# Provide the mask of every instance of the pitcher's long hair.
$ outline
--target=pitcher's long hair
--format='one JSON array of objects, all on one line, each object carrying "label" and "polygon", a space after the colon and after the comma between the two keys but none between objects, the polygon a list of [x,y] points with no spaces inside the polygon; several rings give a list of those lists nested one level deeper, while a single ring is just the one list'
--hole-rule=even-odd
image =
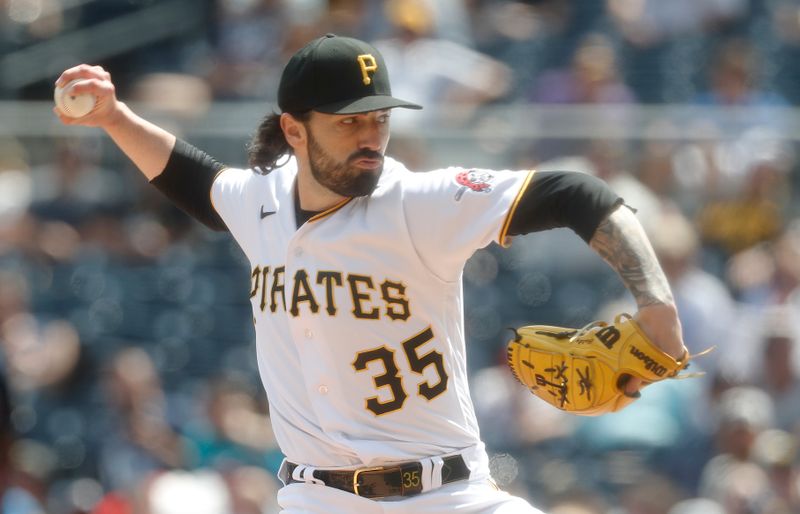
[{"label": "pitcher's long hair", "polygon": [[[292,149],[286,140],[280,125],[281,114],[275,113],[270,113],[263,118],[256,131],[247,149],[249,166],[262,173],[268,173],[282,164],[278,162],[282,157],[287,157],[292,153]],[[310,116],[310,112],[292,114],[292,116],[302,122],[306,122]]]}]

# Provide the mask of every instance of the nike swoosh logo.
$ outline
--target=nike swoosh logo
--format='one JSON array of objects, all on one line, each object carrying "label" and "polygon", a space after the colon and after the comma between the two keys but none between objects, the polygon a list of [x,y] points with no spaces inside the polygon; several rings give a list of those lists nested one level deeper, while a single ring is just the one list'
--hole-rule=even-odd
[{"label": "nike swoosh logo", "polygon": [[276,213],[276,211],[264,211],[264,208],[262,204],[260,214],[260,218],[263,219],[267,217]]}]

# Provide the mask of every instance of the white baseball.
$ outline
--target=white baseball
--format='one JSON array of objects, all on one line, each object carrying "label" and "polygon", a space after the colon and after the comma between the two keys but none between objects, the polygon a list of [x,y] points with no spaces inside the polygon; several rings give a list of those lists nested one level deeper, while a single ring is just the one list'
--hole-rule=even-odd
[{"label": "white baseball", "polygon": [[72,94],[71,89],[74,84],[83,79],[76,79],[61,87],[55,87],[54,98],[57,109],[66,116],[74,118],[79,118],[89,114],[95,105],[95,99],[94,95],[85,93],[79,94]]}]

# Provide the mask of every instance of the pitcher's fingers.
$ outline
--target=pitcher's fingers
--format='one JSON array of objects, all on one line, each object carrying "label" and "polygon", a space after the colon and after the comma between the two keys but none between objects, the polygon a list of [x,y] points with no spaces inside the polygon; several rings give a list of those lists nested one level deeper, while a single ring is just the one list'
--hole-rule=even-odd
[{"label": "pitcher's fingers", "polygon": [[624,393],[625,395],[633,398],[637,398],[641,396],[639,390],[646,385],[642,379],[628,374],[622,374],[619,379],[617,385]]},{"label": "pitcher's fingers", "polygon": [[101,97],[108,96],[114,93],[115,88],[111,82],[107,80],[98,78],[87,78],[86,80],[82,80],[71,87],[70,93],[77,95],[85,93],[91,94],[97,97]]},{"label": "pitcher's fingers", "polygon": [[96,66],[87,64],[80,64],[64,71],[55,82],[55,86],[62,86],[76,79],[91,79],[110,80],[110,74],[105,69],[100,66]]}]

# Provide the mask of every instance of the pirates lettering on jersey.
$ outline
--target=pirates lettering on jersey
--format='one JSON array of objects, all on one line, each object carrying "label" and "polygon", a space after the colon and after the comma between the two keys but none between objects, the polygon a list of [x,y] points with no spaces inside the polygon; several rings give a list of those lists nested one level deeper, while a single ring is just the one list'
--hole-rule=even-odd
[{"label": "pirates lettering on jersey", "polygon": [[342,273],[334,271],[318,271],[316,283],[325,287],[326,312],[331,316],[335,315],[337,311],[333,292],[335,287],[341,287],[343,283],[342,280]]},{"label": "pirates lettering on jersey", "polygon": [[350,274],[347,278],[350,286],[350,290],[353,300],[354,307],[352,312],[355,317],[361,319],[379,319],[379,312],[376,306],[370,310],[366,311],[371,296],[367,290],[374,290],[372,279],[368,276]]},{"label": "pirates lettering on jersey", "polygon": [[293,291],[290,312],[294,318],[299,314],[299,304],[302,302],[307,303],[309,308],[312,313],[317,313],[319,309],[319,306],[311,290],[311,288],[308,282],[308,275],[305,269],[299,269],[295,274],[294,286]]},{"label": "pirates lettering on jersey", "polygon": [[329,316],[335,316],[343,306],[337,305],[336,300],[337,291],[345,291],[350,300],[348,309],[356,319],[375,320],[385,317],[394,321],[406,321],[410,316],[410,303],[406,293],[406,287],[401,281],[388,279],[379,282],[368,275],[329,270],[310,271],[305,269],[298,269],[291,278],[285,277],[285,266],[265,266],[254,266],[251,275],[250,299],[256,299],[258,309],[262,312],[276,312],[279,306],[294,317],[304,313],[319,314],[323,312]]},{"label": "pirates lettering on jersey", "polygon": [[[274,313],[277,309],[276,297],[279,292],[284,312],[286,309],[286,305],[284,287],[284,283],[285,265],[274,268],[272,276],[272,285],[270,295],[270,311]],[[267,288],[265,284],[263,288]],[[263,305],[261,309],[263,310]]]}]

